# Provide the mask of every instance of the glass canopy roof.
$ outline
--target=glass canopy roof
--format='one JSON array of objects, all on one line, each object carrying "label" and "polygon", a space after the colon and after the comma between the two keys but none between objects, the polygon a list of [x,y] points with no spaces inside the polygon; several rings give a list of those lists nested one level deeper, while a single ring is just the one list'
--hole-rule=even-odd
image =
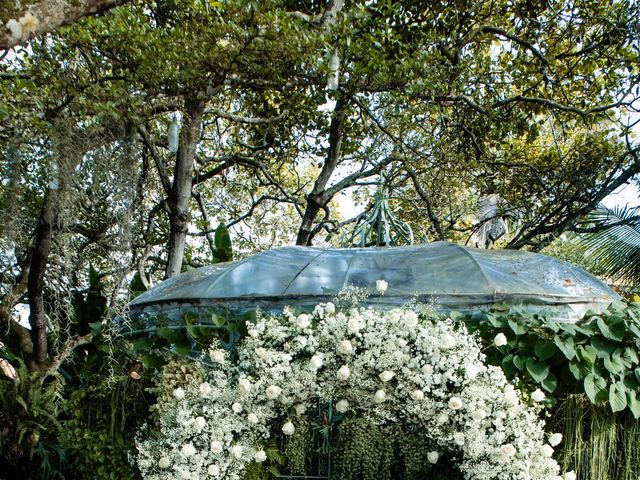
[{"label": "glass canopy roof", "polygon": [[[429,302],[441,310],[477,311],[498,302],[535,311],[545,310],[546,314],[565,321],[576,321],[589,309],[600,311],[620,297],[604,283],[576,266],[540,254],[508,250],[485,250],[465,247],[448,241],[401,247],[326,249],[299,246],[274,249],[234,262],[218,264],[189,271],[158,284],[131,302],[132,314],[181,307],[217,306],[233,309],[249,309],[259,307],[276,312],[286,305],[309,306],[329,301],[348,285],[368,290],[370,297],[365,303],[385,307],[401,305],[412,301]],[[376,281],[381,279],[388,281],[388,289],[382,296],[376,292]]]}]

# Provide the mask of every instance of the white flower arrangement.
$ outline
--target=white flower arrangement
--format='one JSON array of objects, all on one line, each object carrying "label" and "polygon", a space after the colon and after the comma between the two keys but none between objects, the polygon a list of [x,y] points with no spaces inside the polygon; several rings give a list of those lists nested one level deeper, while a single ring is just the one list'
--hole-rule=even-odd
[{"label": "white flower arrangement", "polygon": [[214,362],[201,381],[179,387],[182,393],[162,396],[155,407],[159,428],[154,435],[139,436],[137,462],[145,480],[215,479],[240,480],[248,463],[266,461],[265,446],[276,425],[281,425],[282,435],[294,435],[298,420],[317,399],[335,401],[338,413],[359,412],[380,423],[395,422],[422,429],[436,448],[427,455],[427,462],[437,463],[444,453],[455,457],[466,480],[554,480],[559,478],[559,467],[551,455],[561,436],[551,436],[547,444],[538,405],[525,405],[499,368],[484,365],[479,345],[463,326],[449,319],[434,321],[418,316],[415,311],[400,309],[380,312],[370,308],[356,308],[343,312],[326,303],[305,318],[288,309],[280,316],[262,317],[248,330],[256,333],[246,337],[238,346],[238,363],[234,364],[214,349],[210,354]]}]

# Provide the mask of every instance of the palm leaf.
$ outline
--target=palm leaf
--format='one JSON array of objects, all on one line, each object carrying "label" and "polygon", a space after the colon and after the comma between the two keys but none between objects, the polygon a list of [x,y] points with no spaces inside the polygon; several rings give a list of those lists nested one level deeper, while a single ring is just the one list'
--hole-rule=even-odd
[{"label": "palm leaf", "polygon": [[587,261],[591,266],[590,270],[599,275],[614,281],[629,285],[640,285],[640,207],[629,208],[625,207],[608,208],[601,205],[585,218],[585,223],[589,225],[585,230],[591,231],[576,236],[573,241],[576,246],[583,250]]}]

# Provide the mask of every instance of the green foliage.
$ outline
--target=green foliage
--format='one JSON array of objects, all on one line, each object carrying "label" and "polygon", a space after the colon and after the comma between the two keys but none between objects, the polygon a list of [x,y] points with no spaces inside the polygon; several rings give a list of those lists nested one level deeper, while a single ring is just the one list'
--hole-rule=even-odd
[{"label": "green foliage", "polygon": [[[489,363],[501,366],[508,378],[522,380],[529,391],[539,387],[547,393],[547,405],[552,405],[556,398],[573,393],[585,393],[593,404],[607,404],[612,412],[630,411],[636,418],[640,418],[640,403],[638,397],[640,393],[640,304],[616,302],[600,315],[590,312],[576,324],[558,322],[544,317],[498,307],[486,314],[477,322],[473,320],[468,322],[469,328],[478,332],[487,348],[486,352]],[[504,334],[509,342],[503,346],[495,346],[494,339],[498,333]]]},{"label": "green foliage", "polygon": [[287,458],[281,454],[274,441],[272,442],[265,447],[265,452],[267,456],[267,461],[260,463],[254,462],[247,465],[243,479],[246,480],[272,480],[278,477],[281,467],[287,462]]},{"label": "green foliage", "polygon": [[1,473],[9,478],[38,478],[42,479],[63,478],[59,471],[66,458],[66,452],[59,442],[58,436],[61,431],[58,415],[62,401],[63,379],[58,375],[48,378],[43,385],[41,375],[30,373],[22,361],[17,361],[16,377],[13,381],[3,376],[0,379],[0,464],[4,465]]}]

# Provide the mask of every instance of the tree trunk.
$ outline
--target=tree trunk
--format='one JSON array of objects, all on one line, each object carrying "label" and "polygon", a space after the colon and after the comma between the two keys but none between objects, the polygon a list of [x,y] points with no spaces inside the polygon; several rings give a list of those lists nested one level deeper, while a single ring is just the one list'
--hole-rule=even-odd
[{"label": "tree trunk", "polygon": [[302,222],[297,236],[296,245],[311,245],[313,238],[313,226],[318,213],[331,200],[331,196],[324,195],[328,183],[338,163],[340,156],[345,124],[347,103],[341,97],[337,100],[330,125],[329,140],[329,150],[321,171],[315,182],[312,190],[307,197],[307,202],[303,216]]},{"label": "tree trunk", "polygon": [[189,214],[189,205],[192,188],[192,174],[194,166],[196,148],[201,135],[202,119],[205,103],[199,100],[190,99],[185,102],[185,112],[183,126],[181,133],[180,144],[177,154],[172,186],[168,196],[168,202],[170,226],[170,233],[167,262],[165,273],[165,279],[176,275],[181,272],[188,228]]}]

